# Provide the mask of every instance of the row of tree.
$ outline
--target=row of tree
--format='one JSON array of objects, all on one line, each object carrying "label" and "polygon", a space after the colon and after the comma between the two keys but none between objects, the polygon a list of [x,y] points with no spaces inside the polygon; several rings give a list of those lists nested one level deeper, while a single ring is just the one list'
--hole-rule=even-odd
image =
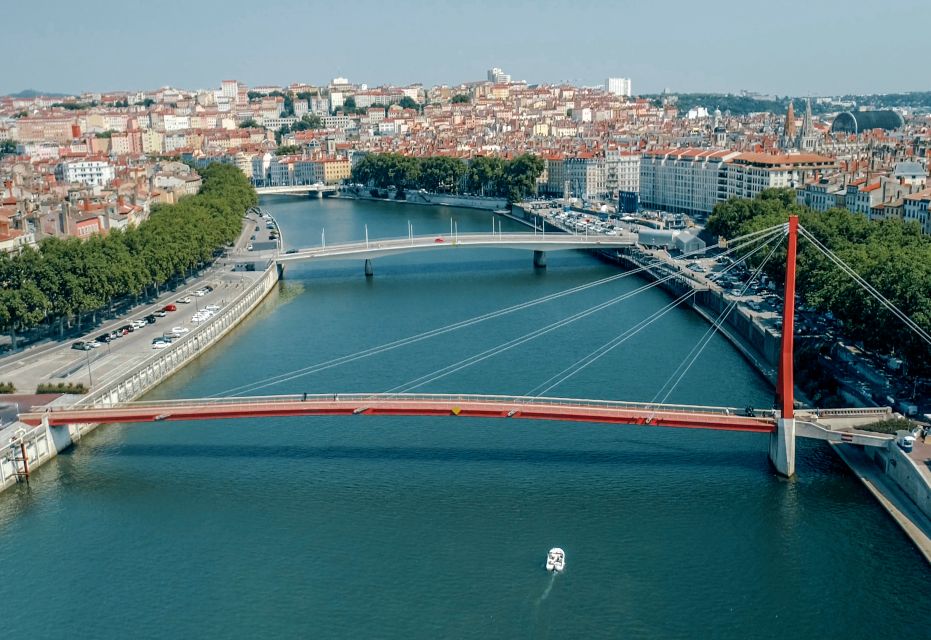
[{"label": "row of tree", "polygon": [[92,315],[95,322],[98,313],[111,309],[116,303],[148,294],[157,294],[165,284],[187,276],[211,261],[220,249],[237,238],[242,228],[242,217],[247,209],[257,203],[257,197],[248,180],[235,166],[212,164],[200,172],[204,180],[201,192],[171,205],[155,205],[148,220],[135,227],[85,239],[51,237],[43,239],[37,248],[26,248],[20,254],[0,254],[0,329],[10,333],[15,349],[17,333],[44,324],[57,325],[61,333],[76,320],[80,324],[82,316]]},{"label": "row of tree", "polygon": [[[767,190],[754,200],[732,199],[716,206],[707,226],[708,231],[716,235],[732,238],[786,221],[789,215],[798,215],[803,226],[920,326],[931,333],[931,238],[922,234],[917,222],[896,220],[870,221],[864,216],[839,208],[820,213],[795,203],[795,192],[790,189]],[[805,304],[824,312],[830,312],[844,323],[844,333],[875,350],[896,355],[908,361],[912,374],[931,373],[931,349],[913,333],[807,241],[800,240],[797,263],[798,289]],[[778,282],[784,281],[785,250],[782,246],[767,264],[768,275]]]},{"label": "row of tree", "polygon": [[352,170],[352,181],[379,188],[422,189],[433,192],[452,193],[465,192],[488,196],[504,197],[513,203],[535,192],[537,181],[545,169],[544,161],[537,156],[526,154],[510,159],[481,156],[472,159],[468,164],[461,159],[443,156],[419,158],[392,153],[366,155]]}]

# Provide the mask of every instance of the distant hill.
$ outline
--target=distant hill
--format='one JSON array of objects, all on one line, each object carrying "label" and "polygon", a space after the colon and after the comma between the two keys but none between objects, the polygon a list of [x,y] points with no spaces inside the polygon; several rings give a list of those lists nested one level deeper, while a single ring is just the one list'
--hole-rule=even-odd
[{"label": "distant hill", "polygon": [[39,91],[32,89],[27,89],[10,95],[7,97],[28,99],[41,96],[50,97],[67,97],[71,94],[58,93]]}]

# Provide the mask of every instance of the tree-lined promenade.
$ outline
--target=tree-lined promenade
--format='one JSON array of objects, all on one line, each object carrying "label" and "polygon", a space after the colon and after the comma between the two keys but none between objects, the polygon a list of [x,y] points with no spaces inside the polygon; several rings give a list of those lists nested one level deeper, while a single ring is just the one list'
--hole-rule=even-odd
[{"label": "tree-lined promenade", "polygon": [[512,203],[536,192],[536,183],[544,169],[544,161],[537,156],[526,154],[511,159],[483,156],[473,158],[468,164],[459,158],[440,156],[420,158],[392,153],[366,155],[352,170],[352,181],[384,189],[393,186],[400,189],[424,189],[432,192],[459,193],[465,189],[468,193],[506,198]]},{"label": "tree-lined promenade", "polygon": [[248,180],[236,167],[214,164],[202,170],[203,186],[197,195],[184,198],[174,205],[154,205],[148,220],[135,227],[84,240],[52,238],[42,240],[37,249],[27,248],[17,255],[0,254],[0,329],[10,334],[15,348],[17,333],[42,325],[57,325],[61,331],[88,314],[95,316],[121,300],[157,293],[165,284],[188,275],[213,260],[218,251],[236,239],[242,228],[242,217],[248,208],[257,204],[257,197]]},{"label": "tree-lined promenade", "polygon": [[[790,214],[797,214],[803,226],[926,331],[931,331],[931,237],[922,234],[917,223],[898,220],[871,221],[862,215],[838,208],[821,213],[795,203],[795,191],[790,189],[766,190],[755,200],[733,199],[716,206],[707,226],[708,232],[728,238],[763,229],[787,220]],[[845,334],[873,350],[895,355],[908,363],[912,374],[928,373],[931,368],[931,351],[926,344],[842,272],[820,252],[802,243],[798,258],[798,286],[804,303],[818,310],[831,313],[843,322]],[[777,282],[784,278],[785,249],[781,248],[766,267]]]}]

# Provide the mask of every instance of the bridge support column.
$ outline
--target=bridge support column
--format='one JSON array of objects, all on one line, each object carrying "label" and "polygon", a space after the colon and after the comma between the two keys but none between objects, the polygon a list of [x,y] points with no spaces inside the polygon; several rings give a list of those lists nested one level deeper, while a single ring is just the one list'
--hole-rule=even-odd
[{"label": "bridge support column", "polygon": [[545,251],[539,250],[534,250],[533,255],[533,264],[534,268],[541,269],[546,269],[546,255]]},{"label": "bridge support column", "polygon": [[788,478],[795,474],[795,452],[796,426],[794,418],[780,418],[777,422],[776,430],[771,433],[770,439],[769,458],[778,473]]},{"label": "bridge support column", "polygon": [[277,263],[277,268],[278,276],[279,280],[280,280],[284,279],[285,269],[284,265],[281,263]]},{"label": "bridge support column", "polygon": [[374,273],[373,267],[371,259],[365,259],[364,266],[364,272],[366,277],[373,277]]}]

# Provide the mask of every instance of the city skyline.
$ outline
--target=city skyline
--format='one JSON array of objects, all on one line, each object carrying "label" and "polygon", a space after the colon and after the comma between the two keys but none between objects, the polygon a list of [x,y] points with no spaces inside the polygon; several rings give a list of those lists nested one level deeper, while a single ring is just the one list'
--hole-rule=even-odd
[{"label": "city skyline", "polygon": [[[0,95],[27,89],[74,94],[123,90],[149,90],[163,86],[191,89],[215,87],[223,78],[234,78],[250,85],[324,84],[336,75],[369,85],[394,84],[452,85],[483,80],[487,69],[500,67],[514,79],[534,84],[567,82],[586,86],[602,84],[606,77],[631,77],[635,94],[661,91],[734,93],[744,90],[781,95],[825,95],[900,92],[922,90],[906,65],[893,65],[887,55],[861,55],[851,63],[850,43],[869,43],[873,35],[871,25],[860,12],[834,0],[816,6],[796,0],[781,3],[777,10],[725,0],[712,8],[683,3],[669,3],[661,10],[632,3],[593,3],[591,11],[602,16],[575,27],[564,20],[572,6],[562,1],[512,3],[507,6],[479,0],[466,7],[446,2],[428,5],[414,0],[401,0],[390,14],[378,10],[377,3],[363,0],[353,7],[305,6],[284,0],[257,7],[244,3],[225,3],[222,15],[214,7],[167,1],[157,16],[141,5],[92,0],[79,8],[61,2],[41,7],[18,4],[4,9],[7,22],[13,27],[0,45],[0,56],[25,63],[10,66],[0,81]],[[922,41],[921,26],[931,20],[931,7],[912,0],[894,0],[885,9],[898,17],[896,59],[920,58]],[[85,49],[79,65],[62,64],[77,49]],[[122,33],[133,33],[132,43],[144,43],[138,50],[119,41]],[[376,55],[389,49],[392,56]]]}]

